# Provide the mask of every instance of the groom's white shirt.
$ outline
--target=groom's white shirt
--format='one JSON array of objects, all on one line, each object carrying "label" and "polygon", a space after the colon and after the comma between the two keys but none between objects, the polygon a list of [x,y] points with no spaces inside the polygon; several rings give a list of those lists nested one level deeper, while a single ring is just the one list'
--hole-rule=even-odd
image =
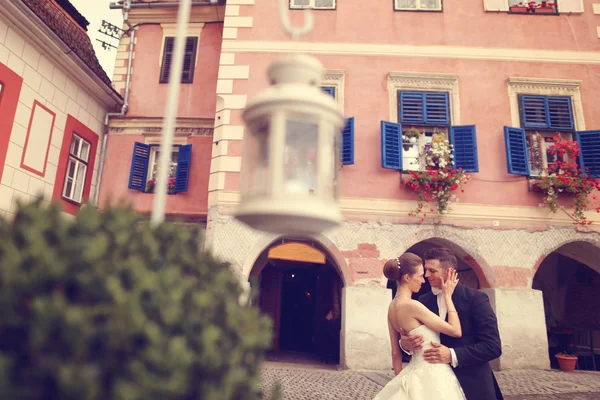
[{"label": "groom's white shirt", "polygon": [[[432,293],[437,297],[437,301],[439,312],[439,316],[445,321],[447,314],[447,305],[440,289],[432,287]],[[451,356],[451,364],[454,368],[458,366],[458,362],[456,354],[454,349],[450,348]]]},{"label": "groom's white shirt", "polygon": [[[439,316],[444,320],[446,319],[447,311],[447,306],[444,297],[441,295],[442,293],[441,289],[436,288],[432,287],[431,289],[433,294],[436,296],[437,300],[438,308],[439,312]],[[451,356],[451,365],[456,368],[458,366],[458,362],[456,354],[454,349],[450,348]],[[403,349],[400,340],[400,346],[403,351],[411,356],[413,352],[409,352]]]}]

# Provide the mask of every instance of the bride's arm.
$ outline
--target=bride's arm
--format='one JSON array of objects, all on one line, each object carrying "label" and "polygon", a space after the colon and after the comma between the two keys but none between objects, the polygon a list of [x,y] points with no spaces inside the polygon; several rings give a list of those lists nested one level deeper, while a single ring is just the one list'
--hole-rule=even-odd
[{"label": "bride's arm", "polygon": [[399,344],[400,336],[399,334],[392,325],[388,316],[388,326],[391,343],[392,351],[392,357],[394,372],[396,376],[401,372],[402,368],[402,353]]},{"label": "bride's arm", "polygon": [[420,302],[416,301],[411,302],[412,309],[414,317],[420,321],[425,325],[434,331],[442,333],[452,337],[459,338],[463,335],[459,318],[451,298],[447,299],[446,298],[448,310],[448,322],[445,321],[437,315],[432,312]]}]

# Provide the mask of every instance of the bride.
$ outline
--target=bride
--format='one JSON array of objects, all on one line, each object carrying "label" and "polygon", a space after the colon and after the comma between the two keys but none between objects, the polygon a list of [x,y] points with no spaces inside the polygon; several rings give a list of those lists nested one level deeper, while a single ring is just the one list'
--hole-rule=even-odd
[{"label": "bride", "polygon": [[[423,351],[432,347],[431,342],[440,343],[440,333],[458,338],[462,336],[461,326],[457,312],[452,300],[452,294],[458,282],[456,270],[450,269],[448,273],[448,279],[442,283],[442,292],[448,308],[448,323],[432,312],[424,304],[412,299],[412,294],[418,292],[424,282],[424,270],[422,258],[412,253],[405,253],[398,258],[387,261],[384,267],[384,274],[388,279],[397,281],[398,285],[397,293],[388,309],[388,324],[391,341],[393,366],[396,375],[373,400],[461,400],[465,399],[462,389],[452,369],[449,364],[432,364],[423,359]],[[399,341],[401,328],[409,334],[423,334],[424,343],[423,348],[415,351],[409,364],[403,371],[402,366],[402,357]]]}]

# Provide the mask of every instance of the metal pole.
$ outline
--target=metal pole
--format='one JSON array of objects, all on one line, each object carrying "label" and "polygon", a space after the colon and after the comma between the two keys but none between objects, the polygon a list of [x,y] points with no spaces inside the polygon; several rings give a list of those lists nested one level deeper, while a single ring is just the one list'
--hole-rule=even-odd
[{"label": "metal pole", "polygon": [[168,91],[167,102],[165,108],[162,133],[162,141],[160,149],[159,165],[158,175],[155,190],[153,207],[151,217],[151,224],[159,224],[164,221],[165,206],[167,193],[168,170],[171,158],[172,146],[176,118],[178,109],[179,99],[179,93],[183,63],[187,29],[190,17],[191,5],[191,0],[180,0],[179,5],[173,62],[171,66]]}]

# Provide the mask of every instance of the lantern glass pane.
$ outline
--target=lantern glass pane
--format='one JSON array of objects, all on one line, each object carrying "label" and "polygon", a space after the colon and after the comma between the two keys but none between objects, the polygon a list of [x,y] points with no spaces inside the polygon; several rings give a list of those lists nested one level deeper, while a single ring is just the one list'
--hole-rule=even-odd
[{"label": "lantern glass pane", "polygon": [[245,136],[246,140],[244,159],[244,167],[243,171],[244,177],[241,183],[243,190],[243,194],[249,196],[267,194],[269,190],[269,135],[270,125],[268,119],[252,126],[250,134]]},{"label": "lantern glass pane", "polygon": [[314,194],[317,189],[318,168],[317,167],[319,128],[318,124],[310,121],[309,117],[297,118],[287,120],[286,124],[284,158],[284,191],[289,194]]}]

